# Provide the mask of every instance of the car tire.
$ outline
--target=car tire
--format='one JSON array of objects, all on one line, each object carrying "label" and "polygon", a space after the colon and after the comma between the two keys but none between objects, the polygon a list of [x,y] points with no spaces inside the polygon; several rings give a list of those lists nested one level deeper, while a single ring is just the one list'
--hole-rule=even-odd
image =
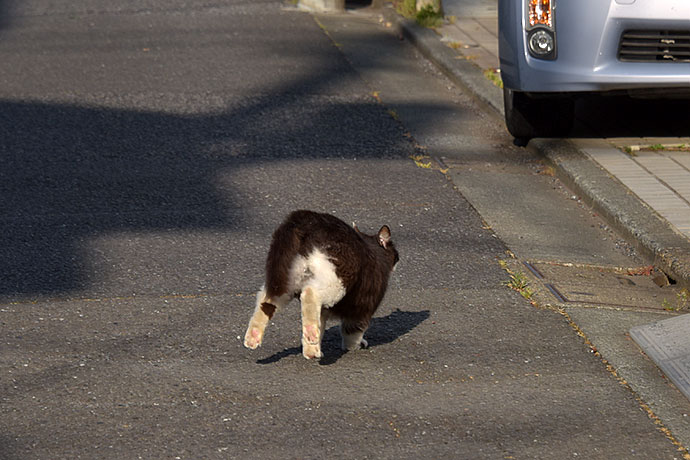
[{"label": "car tire", "polygon": [[526,93],[509,89],[504,87],[504,98],[505,120],[509,133],[519,141],[525,142],[536,137],[564,137],[571,131],[574,119],[574,102],[572,98],[560,96],[551,96],[541,95],[535,98]]}]

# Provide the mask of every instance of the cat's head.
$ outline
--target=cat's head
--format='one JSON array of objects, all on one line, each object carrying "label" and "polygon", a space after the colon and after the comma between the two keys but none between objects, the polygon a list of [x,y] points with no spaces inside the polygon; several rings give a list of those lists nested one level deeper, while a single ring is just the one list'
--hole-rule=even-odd
[{"label": "cat's head", "polygon": [[359,231],[355,223],[352,227],[362,236],[376,241],[380,247],[384,249],[387,258],[391,265],[391,269],[394,269],[399,260],[399,255],[391,238],[391,233],[390,228],[386,225],[382,226],[376,236],[366,235]]}]

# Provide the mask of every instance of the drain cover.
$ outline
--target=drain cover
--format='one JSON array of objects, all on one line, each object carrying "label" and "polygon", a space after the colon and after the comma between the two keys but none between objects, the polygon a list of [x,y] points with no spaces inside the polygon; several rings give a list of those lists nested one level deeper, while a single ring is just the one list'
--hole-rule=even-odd
[{"label": "drain cover", "polygon": [[675,297],[671,288],[660,288],[655,282],[651,276],[639,275],[632,275],[625,271],[607,267],[580,266],[576,265],[545,262],[523,262],[523,264],[560,303],[572,303],[606,307],[627,308],[645,310],[662,310],[669,305],[663,299]]},{"label": "drain cover", "polygon": [[690,313],[680,316],[646,325],[634,327],[630,330],[630,334],[633,339],[656,364],[684,395],[690,399],[690,333]]}]

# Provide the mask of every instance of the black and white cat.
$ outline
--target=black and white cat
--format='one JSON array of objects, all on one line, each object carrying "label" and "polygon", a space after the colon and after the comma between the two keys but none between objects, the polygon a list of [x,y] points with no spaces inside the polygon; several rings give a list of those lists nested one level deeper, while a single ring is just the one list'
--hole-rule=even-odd
[{"label": "black and white cat", "polygon": [[257,294],[256,307],[245,335],[244,344],[247,348],[254,349],[261,345],[266,325],[276,311],[284,306],[295,297],[299,297],[302,311],[302,335],[303,355],[308,359],[322,357],[321,343],[328,318],[335,318],[341,321],[342,346],[346,351],[368,346],[363,336],[375,311],[384,297],[390,274],[399,259],[398,253],[393,244],[389,227],[384,225],[376,235],[367,235],[332,215],[303,210],[291,213],[274,232],[267,259],[265,284]]}]

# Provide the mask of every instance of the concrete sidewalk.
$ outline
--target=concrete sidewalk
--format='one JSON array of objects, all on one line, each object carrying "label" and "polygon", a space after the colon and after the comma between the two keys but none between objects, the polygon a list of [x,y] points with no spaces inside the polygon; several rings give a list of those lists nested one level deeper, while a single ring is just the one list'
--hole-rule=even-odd
[{"label": "concrete sidewalk", "polygon": [[[528,146],[550,160],[560,177],[632,242],[636,243],[637,249],[682,286],[690,287],[690,152],[661,149],[646,150],[645,146],[665,146],[690,145],[690,138],[598,138],[594,139],[533,139]],[[414,42],[423,54],[437,65],[456,83],[468,89],[478,98],[503,114],[502,90],[490,81],[488,74],[492,72],[499,74],[497,7],[497,0],[444,0],[443,5],[447,23],[435,31],[418,27],[413,21],[403,20],[390,8],[384,8],[384,14],[409,40]],[[633,147],[633,155],[624,152],[622,147]]]}]

